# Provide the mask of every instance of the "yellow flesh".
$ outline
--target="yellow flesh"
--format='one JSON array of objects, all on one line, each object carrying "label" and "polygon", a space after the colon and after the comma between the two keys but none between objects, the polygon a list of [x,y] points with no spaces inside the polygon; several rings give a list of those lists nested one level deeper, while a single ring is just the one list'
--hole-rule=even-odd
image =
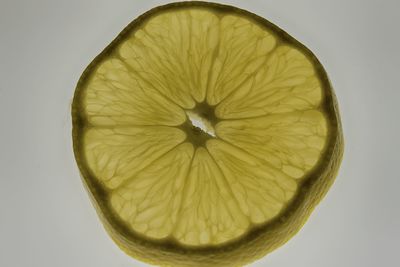
[{"label": "yellow flesh", "polygon": [[[325,147],[327,136],[327,121],[320,108],[323,96],[319,80],[309,59],[294,47],[282,43],[277,36],[248,19],[234,15],[225,15],[198,8],[164,12],[150,18],[126,39],[121,41],[115,52],[102,61],[89,79],[81,101],[88,124],[84,136],[85,159],[91,171],[107,192],[110,206],[120,219],[132,230],[149,238],[159,239],[170,238],[182,244],[194,246],[215,245],[238,238],[256,225],[268,222],[282,212],[295,195],[299,184],[317,163]],[[214,107],[218,122],[211,130],[217,135],[201,146],[193,145],[180,126],[193,116],[191,109],[202,102]]]}]

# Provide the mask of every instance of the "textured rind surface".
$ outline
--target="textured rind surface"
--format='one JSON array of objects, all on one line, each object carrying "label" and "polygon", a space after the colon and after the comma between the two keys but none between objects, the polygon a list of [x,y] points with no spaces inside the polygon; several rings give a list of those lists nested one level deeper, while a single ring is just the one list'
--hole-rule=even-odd
[{"label": "textured rind surface", "polygon": [[[180,3],[174,3],[152,9],[141,16],[128,25],[106,49],[90,64],[82,75],[77,86],[72,107],[74,152],[84,183],[94,205],[107,231],[118,246],[128,254],[138,259],[152,264],[164,266],[240,266],[251,262],[264,256],[282,245],[298,232],[308,218],[315,207],[328,191],[333,182],[339,168],[343,152],[343,138],[336,98],[334,94],[325,71],[315,56],[305,47],[276,26],[264,19],[246,11],[234,7],[211,3],[201,2],[184,2]],[[101,188],[97,187],[83,163],[81,156],[83,142],[79,137],[83,127],[80,108],[76,100],[81,93],[81,89],[86,82],[88,75],[100,60],[108,55],[112,49],[129,31],[133,29],[148,17],[158,12],[176,8],[192,7],[194,6],[215,9],[222,12],[233,12],[253,19],[258,23],[274,30],[284,41],[293,45],[305,54],[314,65],[321,80],[325,96],[325,110],[329,124],[330,142],[327,146],[327,151],[318,166],[301,186],[295,200],[283,214],[273,221],[252,230],[239,240],[218,246],[207,248],[199,248],[187,247],[171,242],[148,241],[128,233],[112,215],[108,213],[104,207],[105,195]]]}]

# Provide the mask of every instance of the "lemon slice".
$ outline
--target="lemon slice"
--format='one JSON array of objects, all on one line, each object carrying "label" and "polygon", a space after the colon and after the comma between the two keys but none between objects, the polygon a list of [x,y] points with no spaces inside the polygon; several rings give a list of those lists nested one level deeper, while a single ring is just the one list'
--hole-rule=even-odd
[{"label": "lemon slice", "polygon": [[310,51],[275,25],[251,13],[229,6],[200,2],[184,2],[170,4],[153,9],[132,22],[86,69],[77,86],[72,107],[74,153],[85,183],[100,217],[110,235],[121,248],[130,255],[146,262],[164,266],[238,266],[258,259],[283,244],[299,230],[332,183],[339,167],[343,149],[341,126],[335,97],[323,67]]}]

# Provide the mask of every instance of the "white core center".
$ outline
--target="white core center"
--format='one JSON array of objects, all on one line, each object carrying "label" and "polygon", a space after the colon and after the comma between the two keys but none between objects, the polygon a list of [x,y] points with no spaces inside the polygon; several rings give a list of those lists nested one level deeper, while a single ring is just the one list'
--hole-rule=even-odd
[{"label": "white core center", "polygon": [[215,137],[215,132],[213,128],[210,123],[196,114],[188,111],[187,113],[188,117],[194,126],[198,127],[203,131],[214,137]]}]

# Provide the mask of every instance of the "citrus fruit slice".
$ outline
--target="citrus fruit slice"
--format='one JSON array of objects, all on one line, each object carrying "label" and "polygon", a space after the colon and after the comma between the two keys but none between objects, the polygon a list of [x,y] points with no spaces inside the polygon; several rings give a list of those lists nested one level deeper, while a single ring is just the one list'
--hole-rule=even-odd
[{"label": "citrus fruit slice", "polygon": [[77,86],[72,107],[74,152],[83,179],[103,224],[116,243],[129,255],[150,263],[165,266],[237,266],[248,263],[265,255],[284,243],[299,230],[332,183],[339,167],[343,149],[341,126],[335,97],[325,71],[314,55],[306,48],[272,23],[251,13],[230,6],[201,2],[183,2],[170,4],[152,9],[128,25],[118,36],[85,70]]}]

